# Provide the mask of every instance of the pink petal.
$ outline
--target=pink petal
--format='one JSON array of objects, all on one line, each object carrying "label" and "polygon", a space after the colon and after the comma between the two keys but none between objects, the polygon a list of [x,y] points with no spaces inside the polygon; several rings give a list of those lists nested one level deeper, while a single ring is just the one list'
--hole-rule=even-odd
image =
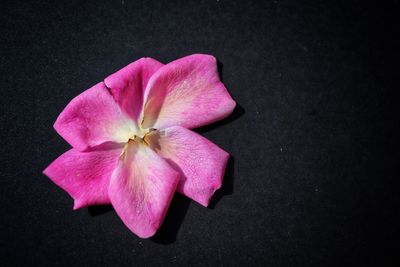
[{"label": "pink petal", "polygon": [[119,142],[126,142],[138,126],[123,113],[103,83],[99,83],[74,98],[61,113],[55,122],[54,127],[61,136],[75,148],[81,151],[108,141]]},{"label": "pink petal", "polygon": [[152,236],[157,230],[163,221],[179,180],[179,174],[175,171],[160,157],[146,145],[134,141],[130,141],[123,155],[121,155],[118,166],[112,176],[109,188],[109,195],[112,204],[115,210],[127,227],[141,238],[146,238]]},{"label": "pink petal", "polygon": [[80,152],[74,149],[69,150],[58,158],[47,167],[43,172],[46,175],[56,184],[69,193],[74,200],[74,209],[91,205],[104,204],[109,204],[108,189],[109,182],[112,173],[116,166],[120,154],[122,150],[121,146],[112,149],[87,152]]},{"label": "pink petal", "polygon": [[198,134],[179,126],[175,126],[160,130],[151,132],[145,139],[153,149],[181,174],[181,179],[176,191],[180,192],[204,206],[208,206],[211,197],[215,191],[221,187],[226,166],[229,158],[229,154],[208,140]]},{"label": "pink petal", "polygon": [[150,78],[163,64],[151,58],[142,58],[125,67],[113,74],[107,77],[104,82],[111,92],[115,99],[126,113],[137,122],[141,114],[143,103],[143,92],[146,87],[147,83]]},{"label": "pink petal", "polygon": [[196,128],[222,119],[229,115],[235,107],[235,103],[220,80],[218,74],[216,60],[213,56],[197,54],[178,59],[160,68],[150,79],[148,83],[145,96],[146,102],[144,109],[144,117],[143,128],[154,128],[158,129],[178,125],[188,128]]}]

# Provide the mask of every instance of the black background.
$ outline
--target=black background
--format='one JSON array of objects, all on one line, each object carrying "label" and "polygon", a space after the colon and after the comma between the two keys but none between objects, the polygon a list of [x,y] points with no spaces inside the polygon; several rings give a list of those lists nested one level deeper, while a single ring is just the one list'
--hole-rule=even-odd
[{"label": "black background", "polygon": [[[344,266],[390,266],[396,259],[398,224],[394,217],[399,210],[395,173],[399,121],[395,114],[395,89],[399,89],[399,44],[398,31],[399,1],[388,1],[379,5],[370,5],[360,1],[258,1],[133,1],[115,1],[21,2],[1,3],[1,215],[1,265],[124,266],[148,265],[153,266],[175,265],[218,266]],[[239,105],[232,116],[221,122],[198,131],[232,155],[222,188],[215,196],[208,210],[182,196],[176,195],[164,224],[156,236],[143,241],[129,231],[109,206],[72,211],[73,200],[40,172],[50,163],[70,147],[51,127],[57,116],[72,98],[117,70],[140,57],[149,56],[165,63],[192,53],[207,53],[218,57],[223,82]]]}]

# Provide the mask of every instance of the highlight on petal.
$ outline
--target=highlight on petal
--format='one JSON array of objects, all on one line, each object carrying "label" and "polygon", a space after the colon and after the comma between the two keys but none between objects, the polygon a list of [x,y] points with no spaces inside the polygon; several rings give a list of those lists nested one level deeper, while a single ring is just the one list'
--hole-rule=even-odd
[{"label": "highlight on petal", "polygon": [[63,154],[48,166],[43,172],[47,176],[56,184],[69,193],[74,200],[74,209],[78,209],[85,206],[103,204],[109,204],[110,202],[108,195],[108,186],[112,173],[116,166],[120,154],[122,150],[122,146],[115,146],[106,150],[95,150],[88,152],[82,152],[72,149]]},{"label": "highlight on petal", "polygon": [[101,82],[80,94],[71,101],[62,112],[57,119],[54,125],[55,130],[68,142],[75,148],[82,151],[108,141],[119,142],[126,142],[129,138],[133,130],[137,129],[137,125],[123,113],[104,84]]},{"label": "highlight on petal", "polygon": [[208,140],[198,134],[179,126],[176,126],[152,132],[146,136],[145,141],[176,170],[181,174],[181,179],[176,190],[204,206],[208,206],[211,197],[215,191],[221,187],[226,166],[229,158],[229,154]]},{"label": "highlight on petal", "polygon": [[152,236],[160,226],[165,216],[179,181],[179,174],[172,168],[166,162],[147,146],[136,141],[130,141],[120,158],[118,165],[111,178],[109,189],[109,196],[112,204],[115,210],[127,227],[141,238],[146,238]]},{"label": "highlight on petal", "polygon": [[160,68],[149,80],[145,94],[145,100],[143,128],[154,128],[158,129],[178,125],[187,128],[194,128],[209,124],[222,119],[229,115],[235,107],[235,103],[220,80],[218,72],[216,59],[212,56],[208,55],[196,54],[176,60]]},{"label": "highlight on petal", "polygon": [[138,121],[141,114],[143,103],[143,93],[149,79],[163,64],[151,58],[141,58],[109,76],[104,81],[105,85],[109,88],[114,98],[124,112],[130,116],[133,120]]}]

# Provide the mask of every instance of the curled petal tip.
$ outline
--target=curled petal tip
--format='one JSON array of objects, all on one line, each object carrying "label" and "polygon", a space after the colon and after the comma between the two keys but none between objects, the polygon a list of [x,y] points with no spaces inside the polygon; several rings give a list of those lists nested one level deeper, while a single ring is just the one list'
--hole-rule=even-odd
[{"label": "curled petal tip", "polygon": [[74,200],[74,204],[73,209],[74,211],[84,207],[85,205],[84,206],[82,202],[78,200]]}]

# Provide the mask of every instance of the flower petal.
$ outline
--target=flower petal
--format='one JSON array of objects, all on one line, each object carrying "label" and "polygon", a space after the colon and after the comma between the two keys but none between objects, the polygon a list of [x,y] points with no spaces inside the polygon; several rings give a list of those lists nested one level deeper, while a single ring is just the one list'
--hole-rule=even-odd
[{"label": "flower petal", "polygon": [[143,103],[143,93],[149,79],[163,64],[151,58],[141,58],[109,76],[104,81],[105,85],[109,88],[113,96],[124,112],[126,112],[133,120],[138,121],[141,114]]},{"label": "flower petal", "polygon": [[179,126],[174,126],[162,130],[154,131],[146,136],[146,141],[152,149],[153,149],[181,174],[181,179],[176,190],[204,206],[208,206],[211,197],[215,191],[221,187],[226,166],[229,158],[229,154],[208,140],[198,134]]},{"label": "flower petal", "polygon": [[119,142],[126,142],[129,138],[133,131],[137,129],[137,125],[123,113],[103,83],[101,82],[80,94],[71,101],[58,117],[54,125],[54,127],[59,134],[76,149],[82,151],[108,141]]},{"label": "flower petal", "polygon": [[207,55],[196,54],[179,59],[168,64],[160,68],[149,80],[145,94],[146,103],[144,109],[144,115],[143,128],[154,128],[158,129],[178,125],[188,128],[196,128],[217,121],[226,117],[233,111],[235,104],[219,78],[216,61],[214,57]]},{"label": "flower petal", "polygon": [[118,166],[112,176],[109,188],[109,196],[112,204],[115,210],[127,227],[141,238],[146,238],[152,236],[160,226],[165,216],[179,180],[179,174],[166,162],[147,146],[135,141],[130,141],[118,163]]},{"label": "flower petal", "polygon": [[46,175],[56,184],[69,193],[74,200],[74,209],[91,205],[104,204],[109,204],[110,202],[108,195],[108,186],[112,173],[116,166],[120,154],[122,150],[121,146],[115,146],[114,148],[106,150],[96,150],[89,152],[80,152],[75,149],[71,149],[62,155],[49,165],[43,172]]}]

